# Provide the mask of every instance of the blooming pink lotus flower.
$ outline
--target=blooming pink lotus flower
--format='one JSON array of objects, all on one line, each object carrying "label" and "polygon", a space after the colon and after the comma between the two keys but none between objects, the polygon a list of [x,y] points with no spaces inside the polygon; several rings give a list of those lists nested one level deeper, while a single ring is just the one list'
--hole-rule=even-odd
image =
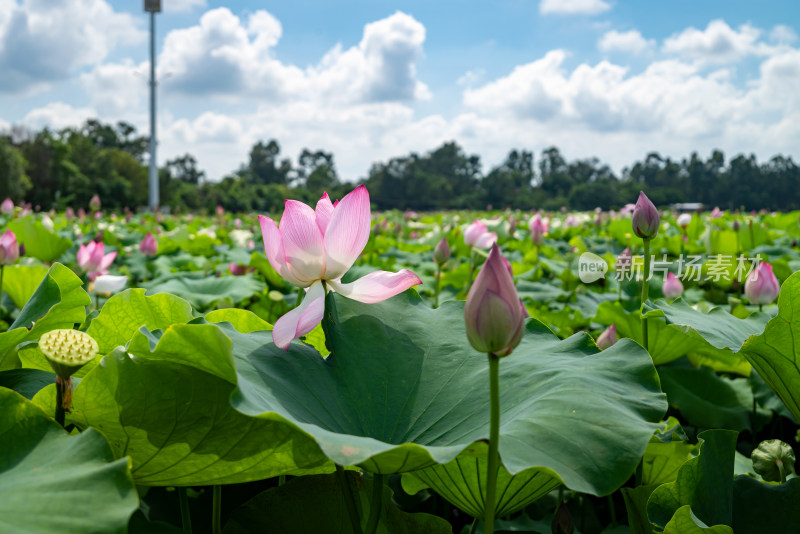
[{"label": "blooming pink lotus flower", "polygon": [[518,296],[507,261],[505,262],[498,246],[494,243],[486,261],[469,292],[465,306],[465,320],[467,336],[470,343],[478,352],[491,353],[501,357],[509,355],[521,340],[527,313]]},{"label": "blooming pink lotus flower", "polygon": [[540,214],[536,213],[531,219],[529,223],[529,229],[533,243],[537,246],[541,246],[543,243],[543,237],[548,233],[548,227],[546,222],[542,219]]},{"label": "blooming pink lotus flower", "polygon": [[714,207],[710,214],[711,219],[712,218],[718,218],[722,216],[722,212],[717,205],[716,207]]},{"label": "blooming pink lotus flower", "polygon": [[489,232],[485,224],[478,220],[476,220],[468,226],[464,231],[464,239],[466,246],[484,249],[489,247],[497,241],[497,236],[495,232]]},{"label": "blooming pink lotus flower", "polygon": [[662,293],[666,298],[671,300],[679,298],[682,294],[684,290],[684,287],[680,280],[672,273],[668,272],[662,287]]},{"label": "blooming pink lotus flower", "polygon": [[604,350],[614,345],[618,341],[615,324],[613,324],[609,327],[597,338],[596,343],[598,347],[602,350]]},{"label": "blooming pink lotus flower", "polygon": [[156,255],[158,249],[158,245],[152,233],[148,232],[146,236],[142,240],[140,244],[140,252],[146,256],[152,257]]},{"label": "blooming pink lotus flower", "polygon": [[111,264],[116,256],[118,252],[112,252],[108,254],[104,254],[104,244],[101,242],[92,241],[86,245],[81,244],[77,253],[77,260],[79,265],[84,271],[88,272],[89,279],[93,280],[101,275],[108,274],[108,268]]},{"label": "blooming pink lotus flower", "polygon": [[20,250],[15,233],[8,229],[0,238],[0,266],[11,265],[16,262],[20,255]]},{"label": "blooming pink lotus flower", "polygon": [[299,306],[278,319],[273,328],[273,340],[276,346],[287,351],[291,341],[311,331],[323,318],[325,290],[331,289],[349,298],[366,303],[378,303],[422,282],[416,274],[404,269],[396,273],[378,270],[350,283],[341,283],[341,278],[351,267],[367,244],[370,231],[370,202],[367,190],[362,184],[335,204],[331,202],[326,192],[318,202],[315,210],[299,201],[287,200],[279,228],[273,220],[265,216],[259,216],[266,254],[271,265],[286,281],[300,288],[307,288],[306,296]]},{"label": "blooming pink lotus flower", "polygon": [[777,279],[773,273],[771,265],[765,262],[760,262],[755,269],[750,272],[745,283],[745,294],[752,305],[756,304],[760,305],[772,303],[778,295],[780,290],[780,285]]},{"label": "blooming pink lotus flower", "polygon": [[13,214],[14,210],[14,203],[10,198],[6,198],[0,205],[0,212],[6,215]]},{"label": "blooming pink lotus flower", "polygon": [[660,222],[660,217],[658,211],[654,205],[644,193],[640,191],[639,197],[633,211],[632,220],[632,224],[634,232],[638,237],[645,239],[652,239],[657,235]]}]

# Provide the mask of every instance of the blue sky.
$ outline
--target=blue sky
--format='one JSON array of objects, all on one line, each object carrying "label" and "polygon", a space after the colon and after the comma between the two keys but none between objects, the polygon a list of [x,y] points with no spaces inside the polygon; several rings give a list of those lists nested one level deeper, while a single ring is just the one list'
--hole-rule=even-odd
[{"label": "blue sky", "polygon": [[[295,160],[304,147],[333,151],[342,178],[352,180],[365,176],[372,162],[432,148],[453,138],[469,152],[481,155],[486,168],[499,163],[512,147],[538,151],[555,144],[570,158],[598,157],[618,170],[654,150],[677,158],[721,148],[729,155],[750,151],[763,160],[777,153],[798,157],[800,126],[800,2],[771,0],[635,1],[631,0],[361,1],[221,2],[213,0],[162,0],[166,11],[156,16],[159,77],[159,160],[191,151],[214,180],[244,163],[249,147],[260,139],[278,138],[285,156]],[[80,125],[87,117],[128,121],[147,133],[147,19],[138,0],[0,0],[0,115],[0,127],[21,124],[31,127]]]}]

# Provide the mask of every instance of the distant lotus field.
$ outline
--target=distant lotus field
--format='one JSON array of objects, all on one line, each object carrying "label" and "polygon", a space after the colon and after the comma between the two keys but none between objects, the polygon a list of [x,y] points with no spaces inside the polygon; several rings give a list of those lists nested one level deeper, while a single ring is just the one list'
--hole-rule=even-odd
[{"label": "distant lotus field", "polygon": [[800,212],[681,211],[681,206],[656,206],[643,194],[623,201],[617,211],[374,212],[365,186],[359,186],[338,200],[325,195],[313,206],[287,198],[283,212],[190,214],[107,212],[98,197],[82,209],[43,213],[7,200],[0,205],[0,533],[493,533],[800,533],[800,478],[795,476],[795,451],[800,433]]}]

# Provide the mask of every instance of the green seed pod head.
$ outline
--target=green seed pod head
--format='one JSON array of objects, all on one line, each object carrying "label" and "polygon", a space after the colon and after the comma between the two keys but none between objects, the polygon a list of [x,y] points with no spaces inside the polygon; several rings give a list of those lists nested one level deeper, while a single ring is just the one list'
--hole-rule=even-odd
[{"label": "green seed pod head", "polygon": [[47,358],[57,376],[65,379],[69,377],[83,366],[95,358],[99,349],[97,342],[89,335],[81,331],[69,329],[57,329],[46,333],[39,339],[39,349]]},{"label": "green seed pod head", "polygon": [[784,468],[785,474],[794,473],[795,456],[791,447],[786,443],[776,439],[761,442],[751,455],[754,471],[767,481],[774,482],[781,481],[780,470],[777,462],[781,462]]}]

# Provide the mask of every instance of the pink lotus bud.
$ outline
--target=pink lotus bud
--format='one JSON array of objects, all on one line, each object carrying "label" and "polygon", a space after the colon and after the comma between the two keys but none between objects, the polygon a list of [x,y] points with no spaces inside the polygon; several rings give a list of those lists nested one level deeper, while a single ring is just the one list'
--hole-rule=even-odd
[{"label": "pink lotus bud", "polygon": [[498,240],[495,232],[489,232],[485,224],[480,221],[476,220],[464,230],[464,239],[466,246],[484,249],[489,247]]},{"label": "pink lotus bud", "polygon": [[547,223],[542,220],[541,216],[538,212],[530,219],[529,228],[533,243],[537,246],[541,246],[543,243],[543,238],[546,234],[548,230]]},{"label": "pink lotus bud", "polygon": [[216,208],[216,214],[219,216],[223,216],[224,214],[224,208],[220,205],[219,204]]},{"label": "pink lotus bud", "polygon": [[659,213],[654,205],[643,192],[641,192],[633,211],[632,220],[632,225],[634,233],[639,237],[645,239],[652,239],[657,235],[660,221]]},{"label": "pink lotus bud", "polygon": [[683,213],[677,217],[677,225],[685,230],[690,224],[692,219],[692,215],[688,213]]},{"label": "pink lotus bud", "polygon": [[492,353],[498,356],[508,356],[522,339],[525,316],[511,275],[503,260],[499,247],[494,243],[489,256],[469,292],[465,306],[465,319],[467,336],[471,345],[479,352]]},{"label": "pink lotus bud", "polygon": [[614,345],[618,341],[617,336],[615,323],[610,326],[597,338],[596,343],[598,347],[602,350],[604,350]]},{"label": "pink lotus bud", "polygon": [[451,252],[448,244],[446,238],[442,238],[442,240],[435,246],[433,254],[433,259],[436,264],[440,266],[444,265],[451,257]]},{"label": "pink lotus bud", "polygon": [[772,303],[779,294],[780,285],[777,279],[773,273],[771,265],[765,262],[760,262],[755,269],[750,272],[745,283],[745,294],[751,304],[759,304],[759,305]]},{"label": "pink lotus bud", "polygon": [[573,534],[575,530],[574,521],[565,503],[562,502],[558,507],[551,523],[551,532],[554,534]]},{"label": "pink lotus bud", "polygon": [[65,211],[65,218],[69,220],[76,218],[75,217],[75,213],[72,207],[68,207]]},{"label": "pink lotus bud", "polygon": [[143,239],[140,244],[140,252],[146,256],[155,256],[157,253],[158,245],[152,233],[149,232]]},{"label": "pink lotus bud", "polygon": [[16,236],[13,231],[7,230],[0,238],[0,265],[11,265],[16,262],[20,255],[20,251]]},{"label": "pink lotus bud", "polygon": [[412,231],[409,235],[409,239],[418,239],[419,237],[419,232],[415,231]]},{"label": "pink lotus bud", "polygon": [[662,292],[666,299],[673,300],[679,298],[682,294],[684,289],[683,285],[679,279],[672,273],[668,272],[662,287]]},{"label": "pink lotus bud", "polygon": [[715,207],[710,214],[710,217],[713,218],[717,218],[721,216],[722,215],[722,211],[718,208],[720,207]]},{"label": "pink lotus bud", "polygon": [[255,242],[253,239],[249,239],[247,243],[247,247],[250,251],[251,250],[255,249]]},{"label": "pink lotus bud", "polygon": [[0,205],[0,212],[6,215],[14,214],[14,203],[10,198],[6,198]]},{"label": "pink lotus bud", "polygon": [[98,211],[101,207],[101,202],[99,197],[96,193],[90,200],[89,202],[89,206],[92,211]]},{"label": "pink lotus bud", "polygon": [[234,227],[237,229],[241,229],[242,225],[242,219],[238,217],[234,220]]},{"label": "pink lotus bud", "polygon": [[740,224],[738,220],[734,220],[733,223],[733,230],[735,231],[739,231],[740,227]]},{"label": "pink lotus bud", "polygon": [[248,269],[245,265],[241,264],[229,263],[229,270],[233,275],[240,276],[246,274]]}]

